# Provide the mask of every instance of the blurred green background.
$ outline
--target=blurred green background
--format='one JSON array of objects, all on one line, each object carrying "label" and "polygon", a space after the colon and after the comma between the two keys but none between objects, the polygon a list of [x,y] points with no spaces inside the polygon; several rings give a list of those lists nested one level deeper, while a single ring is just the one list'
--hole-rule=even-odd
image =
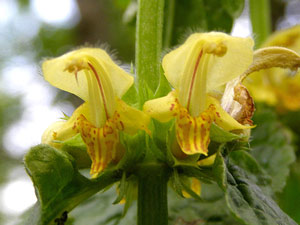
[{"label": "blurred green background", "polygon": [[[0,224],[15,224],[19,215],[31,206],[35,201],[34,189],[23,168],[22,157],[30,147],[39,143],[43,131],[53,122],[62,117],[63,112],[70,116],[76,106],[80,104],[81,100],[71,95],[53,88],[44,81],[41,73],[40,64],[44,58],[58,56],[77,47],[84,46],[101,47],[107,49],[126,69],[134,60],[135,20],[137,1],[126,0],[0,0],[0,172]],[[193,31],[201,31],[218,30],[244,37],[251,35],[251,24],[248,14],[248,4],[247,0],[243,11],[243,4],[234,4],[234,2],[244,2],[227,0],[229,7],[219,7],[219,0],[202,0],[174,1],[166,2],[166,7],[171,7],[174,2],[174,21],[172,34],[165,32],[164,48],[167,49],[181,42],[183,38]],[[280,203],[284,210],[299,223],[300,219],[300,163],[299,161],[292,166],[292,172],[285,189],[278,197]],[[294,25],[300,22],[300,0],[271,0],[272,31]],[[300,136],[300,132],[297,126],[294,130]],[[85,212],[86,204],[79,212]],[[295,144],[298,138],[295,134]],[[299,117],[297,113],[294,117]]]}]

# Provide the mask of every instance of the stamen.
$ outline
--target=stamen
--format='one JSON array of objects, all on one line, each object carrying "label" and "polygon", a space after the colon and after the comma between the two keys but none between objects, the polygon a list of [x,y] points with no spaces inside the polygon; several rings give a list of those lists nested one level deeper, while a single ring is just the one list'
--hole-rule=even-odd
[{"label": "stamen", "polygon": [[76,70],[75,75],[75,77],[77,85],[79,86],[78,77],[78,72]]},{"label": "stamen", "polygon": [[192,94],[192,90],[194,85],[196,74],[199,64],[201,58],[203,54],[203,51],[202,48],[197,58],[193,73],[192,79],[189,90],[189,96],[188,98],[187,109],[189,109],[190,105],[191,98]]},{"label": "stamen", "polygon": [[91,65],[93,64],[88,63],[89,66],[95,76],[95,77],[97,81],[98,86],[100,90],[101,96],[103,103],[104,108],[106,117],[106,119],[109,119],[109,116],[107,108],[106,101],[102,85],[99,77],[97,72],[93,66]]},{"label": "stamen", "polygon": [[209,43],[205,43],[203,47],[205,53],[217,55],[216,56],[222,57],[227,51],[227,46],[222,42],[217,43],[211,42],[207,42]]},{"label": "stamen", "polygon": [[82,70],[84,69],[88,69],[88,67],[85,61],[81,59],[79,59],[74,58],[70,60],[66,65],[65,69],[62,71],[69,71],[67,72],[72,73],[74,72],[76,77],[77,75],[77,73]]}]

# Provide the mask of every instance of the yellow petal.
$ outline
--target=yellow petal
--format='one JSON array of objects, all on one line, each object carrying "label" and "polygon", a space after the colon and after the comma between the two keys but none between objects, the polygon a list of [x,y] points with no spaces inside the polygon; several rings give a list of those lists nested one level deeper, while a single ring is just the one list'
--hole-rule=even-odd
[{"label": "yellow petal", "polygon": [[224,110],[220,104],[220,103],[216,98],[212,97],[211,98],[209,95],[207,104],[209,105],[213,105],[214,106],[216,111],[215,112],[216,115],[215,120],[216,124],[217,124],[224,129],[228,131],[234,130],[247,129],[254,127],[252,126],[246,126],[241,124],[237,121]]},{"label": "yellow petal", "polygon": [[83,114],[84,115],[88,118],[90,117],[90,114],[88,106],[86,103],[84,103],[76,109],[70,118],[66,121],[59,121],[54,123],[48,127],[45,131],[42,136],[42,143],[51,145],[52,146],[59,148],[61,144],[60,144],[54,141],[63,141],[67,140],[77,134],[77,132],[75,128],[74,127],[74,123],[79,116],[79,115]]},{"label": "yellow petal", "polygon": [[126,72],[117,65],[112,60],[109,56],[104,50],[96,48],[83,48],[68,53],[60,57],[48,60],[45,61],[42,66],[44,76],[46,80],[54,86],[58,88],[74,94],[86,101],[88,101],[88,84],[83,70],[79,70],[77,76],[77,81],[74,75],[74,71],[66,70],[67,66],[74,66],[74,70],[76,69],[83,69],[86,67],[86,63],[85,59],[88,57],[93,58],[99,63],[105,73],[99,75],[102,77],[106,76],[106,79],[110,81],[112,85],[115,95],[121,98],[124,93],[128,90],[133,83],[133,77]]},{"label": "yellow petal", "polygon": [[216,157],[216,153],[204,159],[198,161],[197,164],[200,166],[209,166],[213,165]]},{"label": "yellow petal", "polygon": [[215,114],[215,108],[211,105],[208,109],[201,113],[199,117],[193,117],[189,115],[188,110],[180,106],[179,112],[176,119],[176,135],[178,143],[181,149],[185,154],[189,155],[198,154],[202,154],[207,155],[208,151],[208,146],[210,142],[210,138],[209,134],[211,125],[214,120]]},{"label": "yellow petal", "polygon": [[272,46],[276,46],[285,47],[296,51],[300,49],[300,25],[296,25],[288,29],[281,30],[276,32],[269,37],[263,45],[263,47]]},{"label": "yellow petal", "polygon": [[148,127],[149,121],[150,123],[150,118],[147,114],[128,105],[124,102],[118,98],[117,103],[117,112],[119,116],[119,124],[120,129],[130,134],[134,134],[135,133],[139,130],[145,130],[149,135],[150,133]]},{"label": "yellow petal", "polygon": [[296,111],[300,109],[300,77],[299,75],[297,76],[288,78],[283,80],[283,81],[279,88],[273,87],[274,91],[277,95],[280,100],[280,102],[278,102],[278,109],[280,110],[284,110],[286,109],[292,111]]},{"label": "yellow petal", "polygon": [[57,58],[43,62],[43,71],[45,79],[53,85],[61,89],[74,94],[80,97],[90,104],[91,114],[91,121],[95,126],[100,127],[104,125],[106,120],[113,116],[115,109],[115,97],[121,97],[129,88],[133,82],[133,77],[128,74],[114,63],[107,54],[106,52],[100,49],[86,48],[76,50]]},{"label": "yellow petal", "polygon": [[161,122],[166,122],[173,118],[175,116],[176,116],[177,111],[176,106],[177,108],[176,97],[176,92],[172,90],[167,96],[147,101],[145,103],[143,107],[143,111],[151,117]]},{"label": "yellow petal", "polygon": [[256,82],[251,79],[254,77],[263,77],[264,75],[264,71],[260,71],[254,73],[248,78],[244,82],[248,89],[251,94],[251,95],[256,102],[265,102],[270,105],[275,105],[278,103],[278,99],[275,91],[273,86],[269,84],[265,84],[262,80],[261,82]]},{"label": "yellow petal", "polygon": [[[190,178],[189,181],[191,190],[197,194],[199,197],[201,193],[201,184],[199,180],[195,178]],[[190,194],[189,194],[185,191],[183,189],[182,193],[185,198],[191,198]]]},{"label": "yellow petal", "polygon": [[97,128],[92,124],[81,114],[77,119],[75,125],[76,130],[81,134],[83,140],[87,146],[87,150],[90,157],[92,161],[91,171],[90,172],[93,178],[97,177],[98,174],[105,169],[112,160],[117,158],[117,146],[119,142],[119,135],[116,122],[114,122],[115,118],[107,120],[105,126],[101,128]]},{"label": "yellow petal", "polygon": [[76,132],[73,133],[71,127],[72,129],[72,125],[68,126],[69,124],[66,122],[68,121],[57,121],[50,125],[44,132],[42,136],[41,143],[50,145],[54,147],[59,148],[60,146],[60,144],[55,142],[56,141],[61,141],[66,140],[70,138],[76,134]]}]

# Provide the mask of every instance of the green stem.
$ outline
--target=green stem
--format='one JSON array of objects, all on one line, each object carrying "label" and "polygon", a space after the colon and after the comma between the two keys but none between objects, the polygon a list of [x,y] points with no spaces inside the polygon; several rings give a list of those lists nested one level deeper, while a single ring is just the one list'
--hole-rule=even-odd
[{"label": "green stem", "polygon": [[258,48],[266,39],[270,34],[271,32],[271,25],[270,4],[270,0],[250,0],[249,3],[250,13],[250,17],[252,25],[252,31],[255,36],[256,44],[256,48]]},{"label": "green stem", "polygon": [[164,27],[164,36],[163,47],[166,48],[170,47],[172,40],[172,36],[174,19],[175,1],[176,0],[170,0],[166,2],[166,9]]},{"label": "green stem", "polygon": [[138,0],[139,5],[138,8],[136,34],[136,54],[135,58],[137,79],[137,83],[140,96],[140,103],[142,106],[144,102],[150,98],[151,98],[151,94],[149,92],[149,88],[153,94],[154,93],[158,85],[160,74],[160,67],[162,44],[163,17],[164,5],[164,0]]},{"label": "green stem", "polygon": [[167,184],[169,176],[169,172],[168,168],[164,165],[160,164],[155,164],[151,165],[144,165],[139,169],[138,190],[138,225],[168,225],[168,214],[167,191]]}]

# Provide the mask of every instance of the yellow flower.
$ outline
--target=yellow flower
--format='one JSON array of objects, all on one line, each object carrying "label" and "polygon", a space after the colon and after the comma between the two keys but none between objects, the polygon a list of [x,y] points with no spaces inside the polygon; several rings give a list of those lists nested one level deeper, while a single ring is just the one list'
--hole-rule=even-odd
[{"label": "yellow flower", "polygon": [[141,129],[147,131],[147,125],[149,121],[149,117],[143,112],[129,106],[120,99],[134,82],[134,78],[115,64],[106,52],[100,49],[88,48],[76,50],[57,58],[45,61],[42,66],[44,77],[49,83],[58,88],[76,95],[86,102],[76,109],[71,117],[66,121],[56,122],[46,130],[42,138],[42,142],[56,146],[55,140],[62,141],[68,139],[78,133],[80,133],[84,142],[86,143],[88,152],[92,161],[91,174],[95,177],[113,160],[117,161],[122,153],[123,149],[120,145],[119,140],[119,130],[132,134]]},{"label": "yellow flower", "polygon": [[[173,118],[176,118],[176,133],[177,141],[184,154],[189,155],[200,153],[206,155],[208,152],[210,126],[214,122],[227,131],[245,129],[250,127],[243,124],[251,124],[251,117],[254,109],[252,100],[244,86],[241,85],[239,78],[251,64],[253,59],[253,40],[249,38],[239,38],[216,32],[210,33],[197,33],[190,36],[183,45],[167,54],[163,59],[162,65],[167,79],[175,89],[166,96],[158,99],[151,100],[145,103],[144,107],[144,111],[154,118],[162,122],[166,122]],[[244,111],[251,110],[246,117]]]},{"label": "yellow flower", "polygon": [[[281,110],[300,110],[300,73],[296,71],[292,71],[289,69],[275,68],[271,68],[264,70],[251,74],[246,81],[246,85],[249,90],[255,101],[260,102],[266,102],[267,104],[277,106]],[[298,53],[300,53],[300,25],[277,32],[270,36],[263,45],[262,47],[276,46],[283,47],[293,50]]]}]

